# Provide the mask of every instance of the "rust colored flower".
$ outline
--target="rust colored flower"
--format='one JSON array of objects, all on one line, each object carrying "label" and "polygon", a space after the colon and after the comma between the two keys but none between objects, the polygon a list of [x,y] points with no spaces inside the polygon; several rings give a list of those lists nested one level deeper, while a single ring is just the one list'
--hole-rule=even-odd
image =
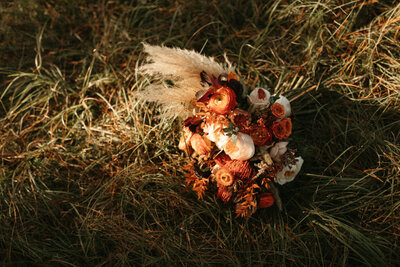
[{"label": "rust colored flower", "polygon": [[216,163],[217,164],[222,167],[228,162],[232,161],[230,157],[226,154],[223,152],[221,153],[216,156],[215,156],[214,160]]},{"label": "rust colored flower", "polygon": [[230,171],[233,175],[235,179],[240,180],[246,180],[250,178],[254,175],[254,171],[252,167],[250,165],[249,161],[245,160],[246,161],[240,160],[233,160],[231,161],[226,163],[224,167],[226,169]]},{"label": "rust colored flower", "polygon": [[190,142],[192,147],[194,151],[200,155],[206,155],[210,153],[211,151],[211,142],[206,138],[205,138],[199,134],[195,133],[190,139]]},{"label": "rust colored flower", "polygon": [[257,124],[250,126],[249,133],[250,136],[253,140],[254,144],[258,146],[267,145],[271,145],[273,141],[272,138],[273,137],[271,132],[266,126],[258,124]]},{"label": "rust colored flower", "polygon": [[223,167],[218,170],[216,174],[216,180],[219,185],[226,186],[226,187],[232,185],[234,181],[234,177],[232,173],[229,170],[229,169]]},{"label": "rust colored flower", "polygon": [[284,106],[276,102],[275,103],[271,105],[271,111],[274,116],[279,119],[284,117],[285,113],[285,111]]},{"label": "rust colored flower", "polygon": [[220,186],[218,190],[217,197],[219,198],[225,203],[229,202],[230,198],[231,200],[232,192],[228,189],[226,189],[228,188],[224,186]]},{"label": "rust colored flower", "polygon": [[210,110],[217,114],[221,115],[225,115],[229,113],[236,105],[237,104],[236,99],[236,95],[233,90],[227,87],[222,87],[217,90],[215,94],[212,95],[208,103],[208,108],[209,106]]},{"label": "rust colored flower", "polygon": [[287,139],[291,134],[292,130],[292,126],[291,119],[289,118],[282,119],[284,120],[274,122],[272,126],[272,130],[275,137],[281,140],[283,139]]},{"label": "rust colored flower", "polygon": [[241,109],[237,108],[233,110],[229,117],[234,124],[234,125],[243,129],[247,127],[248,127],[251,122],[251,117],[250,113]]},{"label": "rust colored flower", "polygon": [[230,161],[225,163],[225,165],[217,171],[216,176],[216,180],[220,187],[221,186],[228,186],[232,185],[234,181],[240,180],[244,181],[250,179],[253,175],[254,177],[254,170],[250,165],[249,161],[236,160],[232,160]]},{"label": "rust colored flower", "polygon": [[272,193],[263,193],[262,195],[261,193],[258,204],[258,208],[265,208],[269,207],[273,205],[275,201],[273,197]]}]

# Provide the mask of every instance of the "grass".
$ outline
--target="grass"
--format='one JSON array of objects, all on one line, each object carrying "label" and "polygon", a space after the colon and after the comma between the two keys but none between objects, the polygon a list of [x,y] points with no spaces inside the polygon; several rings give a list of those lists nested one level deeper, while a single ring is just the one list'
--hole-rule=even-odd
[{"label": "grass", "polygon": [[[173,1],[39,1],[20,0],[0,3],[0,210],[0,257],[3,265],[163,265],[167,263],[187,265],[222,265],[371,266],[394,266],[400,264],[400,100],[399,59],[400,5],[393,1],[254,1]],[[151,82],[137,74],[137,67],[144,59],[141,42],[195,49],[222,61],[224,52],[233,61],[247,86],[263,85],[291,98],[295,117],[293,143],[305,160],[302,172],[296,180],[280,189],[283,211],[274,208],[259,211],[247,220],[236,218],[230,207],[224,205],[211,194],[202,202],[183,184],[185,157],[178,149],[180,122],[157,119],[158,108],[151,104],[135,101],[135,93]]]}]

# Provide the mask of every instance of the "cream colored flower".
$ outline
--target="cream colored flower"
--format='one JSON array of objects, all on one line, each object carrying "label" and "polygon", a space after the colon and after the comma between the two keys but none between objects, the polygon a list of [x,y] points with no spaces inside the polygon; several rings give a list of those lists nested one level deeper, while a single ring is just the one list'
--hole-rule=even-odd
[{"label": "cream colored flower", "polygon": [[216,142],[218,138],[221,134],[222,130],[222,126],[221,124],[211,123],[206,123],[203,128],[204,133],[206,133],[206,135],[205,135],[210,141],[215,142]]},{"label": "cream colored flower", "polygon": [[276,182],[282,185],[288,182],[289,182],[293,181],[296,176],[299,172],[301,168],[304,161],[302,158],[303,157],[296,157],[296,164],[294,165],[289,165],[284,167],[282,171],[277,173],[276,176],[275,182]]},{"label": "cream colored flower", "polygon": [[272,159],[276,161],[280,162],[281,159],[280,159],[283,154],[287,151],[287,146],[289,142],[277,142],[279,143],[275,143],[275,144],[271,149],[269,153]]},{"label": "cream colored flower", "polygon": [[235,143],[230,139],[229,140],[224,146],[223,148],[226,154],[230,156],[231,159],[243,160],[247,160],[253,157],[255,152],[255,147],[254,143],[252,139],[249,135],[239,132],[237,135],[237,139]]},{"label": "cream colored flower", "polygon": [[210,123],[206,123],[203,128],[204,133],[206,133],[205,137],[209,139],[210,141],[214,142],[219,149],[223,149],[225,145],[230,139],[229,137],[224,134],[222,129],[224,128],[224,124]]},{"label": "cream colored flower", "polygon": [[280,104],[284,107],[285,113],[284,117],[289,117],[291,114],[291,106],[289,100],[285,97],[281,95],[280,94],[279,99],[276,100],[275,103],[279,103]]},{"label": "cream colored flower", "polygon": [[255,88],[250,94],[248,97],[248,101],[250,105],[251,104],[255,107],[268,107],[270,104],[270,93],[266,89],[260,88]]}]

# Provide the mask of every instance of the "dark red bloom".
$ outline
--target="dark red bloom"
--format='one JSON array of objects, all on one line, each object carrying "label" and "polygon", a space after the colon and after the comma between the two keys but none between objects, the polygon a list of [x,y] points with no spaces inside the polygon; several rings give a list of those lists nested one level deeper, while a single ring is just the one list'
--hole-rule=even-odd
[{"label": "dark red bloom", "polygon": [[250,137],[253,139],[254,144],[258,146],[267,145],[271,145],[273,141],[272,139],[273,137],[271,132],[267,127],[262,124],[255,124],[250,127],[248,132],[249,132]]}]

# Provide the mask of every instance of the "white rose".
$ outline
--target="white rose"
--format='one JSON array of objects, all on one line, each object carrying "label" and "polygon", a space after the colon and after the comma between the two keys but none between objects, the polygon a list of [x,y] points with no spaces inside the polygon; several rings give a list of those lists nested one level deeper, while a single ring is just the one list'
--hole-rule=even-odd
[{"label": "white rose", "polygon": [[260,88],[255,88],[250,94],[248,97],[248,101],[250,105],[251,104],[255,107],[268,107],[270,103],[270,98],[271,94],[266,89]]},{"label": "white rose", "polygon": [[249,135],[239,132],[237,135],[237,139],[235,145],[232,140],[230,140],[225,144],[223,148],[226,154],[230,156],[231,159],[242,160],[247,160],[253,157],[255,152],[255,148],[254,143],[252,139]]},{"label": "white rose", "polygon": [[285,113],[284,117],[289,117],[291,114],[291,106],[289,100],[285,97],[281,95],[278,97],[280,98],[275,101],[275,102],[280,104],[284,107]]},{"label": "white rose", "polygon": [[296,164],[294,165],[285,166],[282,171],[277,173],[276,176],[275,182],[276,182],[282,185],[288,182],[289,182],[293,181],[296,176],[299,172],[301,168],[304,161],[302,158],[303,157],[296,157]]},{"label": "white rose", "polygon": [[269,153],[272,159],[276,161],[280,162],[281,159],[280,159],[283,154],[287,151],[287,146],[289,142],[277,142],[279,143],[275,143],[275,144],[271,149]]}]

